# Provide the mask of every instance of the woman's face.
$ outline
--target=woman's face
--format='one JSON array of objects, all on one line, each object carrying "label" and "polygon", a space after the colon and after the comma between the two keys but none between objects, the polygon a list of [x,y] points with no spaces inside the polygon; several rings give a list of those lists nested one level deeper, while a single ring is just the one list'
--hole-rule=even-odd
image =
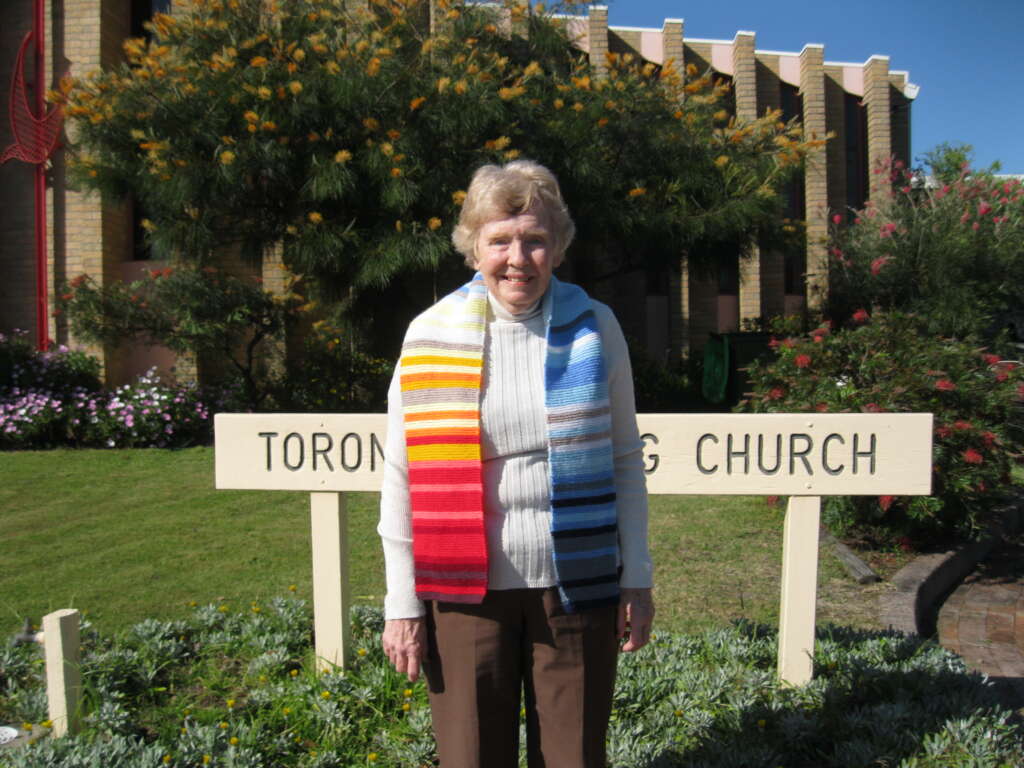
[{"label": "woman's face", "polygon": [[527,310],[544,295],[550,282],[553,268],[562,260],[553,250],[553,237],[547,226],[546,216],[531,210],[526,213],[489,221],[479,230],[475,252],[475,267],[482,275],[491,295],[510,313],[519,314]]}]

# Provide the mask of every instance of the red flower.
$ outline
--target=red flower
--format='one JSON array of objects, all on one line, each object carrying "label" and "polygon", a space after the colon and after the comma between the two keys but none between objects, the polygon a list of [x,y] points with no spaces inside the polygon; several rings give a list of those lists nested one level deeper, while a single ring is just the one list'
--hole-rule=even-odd
[{"label": "red flower", "polygon": [[962,454],[964,461],[970,464],[974,464],[979,465],[983,463],[983,458],[980,453],[971,448],[967,448]]},{"label": "red flower", "polygon": [[952,434],[952,430],[947,426],[942,426],[936,428],[935,433],[937,437],[943,438],[947,438]]},{"label": "red flower", "polygon": [[870,268],[872,275],[877,276],[889,260],[889,256],[882,256],[872,261]]},{"label": "red flower", "polygon": [[868,321],[870,317],[867,311],[863,309],[859,309],[855,311],[852,317],[853,320],[858,323],[864,323]]},{"label": "red flower", "polygon": [[812,337],[814,343],[822,343],[824,340],[824,335],[816,332]]},{"label": "red flower", "polygon": [[909,194],[911,190],[911,186],[903,186],[900,191],[904,194]]},{"label": "red flower", "polygon": [[829,409],[827,403],[823,402],[820,402],[815,405],[815,410],[818,412],[828,412]]},{"label": "red flower", "polygon": [[979,230],[980,226],[980,222],[974,222],[972,225],[972,230],[976,231]]},{"label": "red flower", "polygon": [[770,507],[774,507],[778,505],[780,500],[779,495],[770,495],[765,498],[766,504]]},{"label": "red flower", "polygon": [[935,384],[935,388],[940,391],[953,391],[957,388],[955,383],[947,379],[939,379]]},{"label": "red flower", "polygon": [[953,429],[960,431],[967,431],[973,429],[973,425],[968,421],[960,419],[954,422],[953,425]]},{"label": "red flower", "polygon": [[992,210],[992,206],[986,201],[982,201],[978,207],[978,212],[979,216],[983,216],[987,214]]},{"label": "red flower", "polygon": [[770,349],[777,349],[780,345],[780,341],[776,337],[772,337],[769,342],[768,345]]},{"label": "red flower", "polygon": [[150,276],[152,279],[156,279],[160,278],[163,274],[162,270],[156,269],[150,271]]},{"label": "red flower", "polygon": [[779,400],[785,395],[785,391],[782,388],[777,387],[773,388],[767,393],[766,398],[768,400]]},{"label": "red flower", "polygon": [[786,338],[781,342],[783,347],[789,348],[793,348],[796,343],[793,338]]},{"label": "red flower", "polygon": [[981,438],[983,442],[986,447],[990,447],[995,444],[997,440],[997,436],[992,432],[987,430],[981,433]]},{"label": "red flower", "polygon": [[998,363],[1001,357],[993,354],[986,354],[982,356],[984,361],[988,365],[994,365]]},{"label": "red flower", "polygon": [[840,214],[836,213],[833,217],[833,223],[837,225],[841,223],[842,219],[842,217]]},{"label": "red flower", "polygon": [[984,481],[979,481],[976,486],[976,490],[980,493],[986,493],[987,487]]},{"label": "red flower", "polygon": [[888,511],[892,504],[894,500],[894,496],[890,495],[883,495],[879,497],[879,505],[883,511]]},{"label": "red flower", "polygon": [[809,355],[803,354],[798,354],[794,359],[794,364],[799,368],[804,368],[808,367],[811,363],[811,359]]},{"label": "red flower", "polygon": [[1005,382],[1008,378],[1008,373],[1005,371],[999,371],[995,376],[996,382]]},{"label": "red flower", "polygon": [[73,299],[75,294],[71,293],[65,293],[60,296],[61,301],[69,301]]},{"label": "red flower", "polygon": [[879,406],[875,403],[867,403],[864,408],[865,411],[871,413],[880,413],[885,411]]}]

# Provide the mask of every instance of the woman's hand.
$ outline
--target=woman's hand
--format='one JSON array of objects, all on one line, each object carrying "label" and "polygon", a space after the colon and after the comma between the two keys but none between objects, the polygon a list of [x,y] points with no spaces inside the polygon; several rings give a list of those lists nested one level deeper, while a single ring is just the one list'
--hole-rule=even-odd
[{"label": "woman's hand", "polygon": [[620,640],[628,634],[628,638],[620,650],[627,652],[637,651],[649,642],[655,610],[652,595],[652,590],[648,588],[622,588],[618,610],[617,633]]},{"label": "woman's hand", "polygon": [[412,683],[419,677],[420,665],[426,654],[427,642],[425,619],[421,618],[386,620],[382,640],[382,645],[385,653],[399,674],[405,674]]}]

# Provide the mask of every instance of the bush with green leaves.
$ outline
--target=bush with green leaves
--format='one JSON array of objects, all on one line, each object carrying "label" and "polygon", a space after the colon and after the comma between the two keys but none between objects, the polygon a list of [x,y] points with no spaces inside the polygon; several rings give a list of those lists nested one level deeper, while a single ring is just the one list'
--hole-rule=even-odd
[{"label": "bush with green leaves", "polygon": [[737,408],[756,413],[820,412],[827,413],[934,413],[933,495],[912,497],[828,497],[825,503],[826,520],[840,532],[860,524],[885,526],[897,533],[919,541],[958,535],[978,535],[1001,500],[1000,491],[1011,483],[1010,468],[1021,450],[1012,427],[1024,419],[1020,404],[1024,396],[1024,369],[1019,362],[1004,359],[973,343],[930,335],[928,319],[896,312],[872,316],[864,309],[857,309],[848,327],[833,330],[827,323],[809,334],[772,339],[777,352],[774,360],[756,363],[749,369],[752,391]]},{"label": "bush with green leaves", "polygon": [[[393,671],[380,646],[381,613],[365,606],[352,611],[354,658],[347,673],[316,673],[310,645],[312,620],[304,603],[290,597],[242,606],[199,606],[189,620],[170,622],[149,620],[110,640],[84,630],[82,671],[86,691],[83,732],[77,736],[48,740],[41,693],[44,677],[37,645],[9,647],[0,652],[0,720],[30,724],[35,741],[27,747],[2,753],[3,768],[214,766],[337,768],[359,765],[424,768],[434,764],[435,754],[424,682],[412,685]],[[642,652],[621,655],[607,745],[611,767],[774,768],[780,765],[850,768],[881,764],[921,768],[964,768],[1017,765],[1024,761],[1024,733],[1001,706],[991,683],[967,670],[959,658],[919,638],[888,632],[862,632],[839,627],[821,627],[816,640],[813,681],[799,688],[780,684],[775,676],[777,632],[742,622],[730,628],[693,636],[657,633]]]},{"label": "bush with green leaves", "polygon": [[163,382],[153,369],[132,382],[110,391],[100,387],[97,377],[100,365],[96,359],[80,351],[71,351],[64,347],[46,352],[37,351],[28,344],[25,334],[0,335],[0,360],[14,361],[0,383],[0,449],[39,449],[68,445],[82,447],[178,447],[208,443],[212,437],[212,413],[221,410],[239,410],[239,394],[228,388],[201,388],[194,385],[179,385]]},{"label": "bush with green leaves", "polygon": [[143,279],[127,283],[116,281],[101,285],[86,275],[77,276],[60,296],[61,307],[69,316],[77,336],[83,340],[115,346],[126,343],[160,344],[179,354],[190,354],[216,361],[227,368],[219,378],[239,381],[242,396],[250,409],[257,409],[269,393],[267,369],[270,363],[267,343],[283,336],[286,326],[300,317],[308,305],[301,296],[291,291],[278,295],[264,289],[260,283],[241,279],[216,268],[184,265],[150,270]]},{"label": "bush with green leaves", "polygon": [[[921,172],[908,169],[897,163],[874,168],[874,199],[861,211],[834,215],[829,247],[832,258],[826,315],[839,324],[847,321],[857,309],[919,313],[929,334],[964,338],[981,335],[990,344],[1000,344],[999,333],[1008,329],[1024,341],[1024,308],[1020,288],[1024,278],[1024,186],[1019,179],[1000,178],[986,172],[975,173],[964,165],[954,178],[929,182]],[[946,167],[941,157],[930,161],[941,170]],[[944,154],[957,154],[948,147]]]}]

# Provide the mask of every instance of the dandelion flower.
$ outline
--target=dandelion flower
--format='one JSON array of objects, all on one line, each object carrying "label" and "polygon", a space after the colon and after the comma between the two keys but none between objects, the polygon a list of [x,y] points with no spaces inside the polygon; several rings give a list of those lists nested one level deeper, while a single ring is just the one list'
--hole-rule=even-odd
[{"label": "dandelion flower", "polygon": [[[334,162],[340,164],[344,164],[350,161],[352,157],[352,153],[347,150],[339,150],[334,157]],[[288,589],[295,590],[295,585],[291,585]]]},{"label": "dandelion flower", "polygon": [[288,89],[293,95],[297,95],[302,92],[303,88],[302,83],[296,80],[288,82]]},{"label": "dandelion flower", "polygon": [[229,165],[233,163],[236,159],[236,155],[232,152],[228,150],[226,150],[220,153],[220,160],[221,164],[225,165]]},{"label": "dandelion flower", "polygon": [[313,211],[308,214],[308,220],[313,224],[318,224],[322,222],[323,218],[322,214],[316,211]]},{"label": "dandelion flower", "polygon": [[257,96],[262,100],[268,100],[272,97],[272,92],[270,88],[265,86],[259,86],[257,89]]}]

